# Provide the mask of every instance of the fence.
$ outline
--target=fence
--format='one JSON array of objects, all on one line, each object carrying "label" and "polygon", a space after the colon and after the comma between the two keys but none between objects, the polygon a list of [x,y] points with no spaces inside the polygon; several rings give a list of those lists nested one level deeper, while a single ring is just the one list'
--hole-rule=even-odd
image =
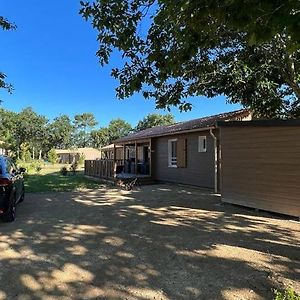
[{"label": "fence", "polygon": [[122,160],[117,160],[116,162],[112,159],[102,159],[100,160],[85,160],[85,167],[84,171],[85,175],[106,179],[112,179],[115,177],[116,169],[117,166],[123,164]]}]

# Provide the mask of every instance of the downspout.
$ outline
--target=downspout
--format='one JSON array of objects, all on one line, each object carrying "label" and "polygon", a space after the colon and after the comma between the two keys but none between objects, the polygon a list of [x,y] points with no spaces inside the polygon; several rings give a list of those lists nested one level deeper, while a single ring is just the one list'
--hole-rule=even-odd
[{"label": "downspout", "polygon": [[217,138],[214,134],[211,127],[210,132],[210,134],[214,140],[214,192],[217,193],[218,193],[218,157],[217,142]]}]

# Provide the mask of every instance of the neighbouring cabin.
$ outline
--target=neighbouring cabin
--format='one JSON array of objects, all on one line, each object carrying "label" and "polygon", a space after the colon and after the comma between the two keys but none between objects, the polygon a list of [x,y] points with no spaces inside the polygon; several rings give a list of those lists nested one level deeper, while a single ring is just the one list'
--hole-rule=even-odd
[{"label": "neighbouring cabin", "polygon": [[[129,135],[114,142],[114,144],[104,148],[106,160],[110,160],[114,161],[113,170],[113,178],[126,178],[130,177],[151,178],[151,180],[187,184],[218,190],[219,167],[218,142],[218,130],[216,127],[216,122],[222,120],[240,120],[252,118],[248,110],[240,110],[234,112],[226,113],[165,126],[159,126],[143,130]],[[93,173],[92,169],[100,168],[101,163],[92,167],[93,162],[86,162],[86,175]],[[94,173],[96,177],[108,179],[108,175],[97,169]],[[108,174],[111,175],[111,169]]]},{"label": "neighbouring cabin", "polygon": [[221,139],[221,152],[222,158],[221,181],[222,201],[245,206],[300,217],[300,120],[281,121],[271,120],[269,121],[231,122],[223,122],[219,124]]},{"label": "neighbouring cabin", "polygon": [[91,160],[101,159],[101,151],[97,149],[93,148],[76,148],[74,149],[55,149],[55,151],[58,157],[58,163],[66,164],[70,164],[78,161],[82,155],[84,159]]}]

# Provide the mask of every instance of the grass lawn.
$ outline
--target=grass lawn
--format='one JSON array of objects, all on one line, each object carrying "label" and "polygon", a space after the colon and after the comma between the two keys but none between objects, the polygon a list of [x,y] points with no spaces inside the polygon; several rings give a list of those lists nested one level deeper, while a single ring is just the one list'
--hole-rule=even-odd
[{"label": "grass lawn", "polygon": [[26,192],[52,192],[73,191],[82,189],[87,188],[97,188],[101,186],[101,183],[91,180],[85,177],[82,169],[77,170],[74,176],[73,172],[69,172],[66,176],[61,175],[60,169],[63,165],[47,165],[42,167],[42,169],[39,173],[35,172],[31,172],[24,175],[25,186]]}]

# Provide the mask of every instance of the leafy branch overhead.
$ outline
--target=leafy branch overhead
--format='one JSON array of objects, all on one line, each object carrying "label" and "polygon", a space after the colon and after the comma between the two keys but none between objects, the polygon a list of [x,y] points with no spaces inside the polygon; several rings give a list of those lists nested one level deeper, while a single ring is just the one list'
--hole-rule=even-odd
[{"label": "leafy branch overhead", "polygon": [[205,96],[211,98],[218,95],[225,95],[229,102],[251,107],[259,118],[291,117],[300,117],[300,85],[299,58],[300,32],[299,28],[300,2],[296,0],[277,0],[273,1],[263,0],[244,1],[234,0],[181,0],[177,1],[167,0],[96,0],[88,2],[81,2],[81,14],[86,20],[90,20],[93,26],[98,32],[99,49],[97,53],[102,65],[108,64],[113,50],[118,50],[124,59],[123,67],[112,69],[112,76],[119,80],[119,85],[116,91],[119,98],[124,99],[137,92],[142,92],[145,98],[154,98],[157,108],[168,108],[175,106],[182,110],[192,109],[188,99],[192,96]]},{"label": "leafy branch overhead", "polygon": [[[0,16],[0,28],[4,30],[9,30],[16,29],[16,25],[10,22],[2,16]],[[0,70],[0,89],[2,88],[7,90],[10,94],[11,93],[13,89],[12,85],[8,83],[5,81],[6,77],[6,75],[2,72]]]}]

